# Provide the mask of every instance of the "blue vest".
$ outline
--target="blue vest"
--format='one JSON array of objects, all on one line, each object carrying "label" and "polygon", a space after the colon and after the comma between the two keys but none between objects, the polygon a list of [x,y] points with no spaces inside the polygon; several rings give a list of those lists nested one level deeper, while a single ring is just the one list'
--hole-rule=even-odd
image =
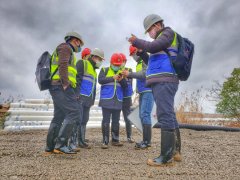
[{"label": "blue vest", "polygon": [[96,80],[97,74],[91,63],[87,60],[82,60],[83,62],[84,68],[84,72],[83,77],[80,88],[80,94],[84,96],[88,96],[88,97],[92,95],[92,94],[96,89]]},{"label": "blue vest", "polygon": [[[158,77],[164,74],[167,75],[177,75],[172,65],[168,55],[163,51],[161,51],[150,55],[148,63],[148,66],[146,74],[146,78],[149,79],[152,77]],[[174,58],[176,57],[178,52],[177,45],[177,36],[175,32],[174,34],[174,39],[170,47],[168,48],[167,48],[171,57]],[[162,35],[160,34],[158,37],[159,37]]]},{"label": "blue vest", "polygon": [[[150,92],[152,91],[151,88],[149,88],[145,87],[146,83],[146,79],[137,79],[136,85],[137,87],[137,92],[140,93],[146,92]],[[136,67],[136,72],[142,71],[142,68],[143,60],[139,60],[139,61]]]},{"label": "blue vest", "polygon": [[[100,95],[100,99],[112,99],[115,95],[116,94],[118,101],[122,101],[123,99],[123,91],[121,86],[119,82],[115,80],[113,81],[115,82],[112,82],[101,85]],[[113,77],[115,74],[115,73],[112,69],[111,67],[107,68],[103,68],[104,73],[108,68],[108,71],[106,77]],[[120,70],[116,73],[117,74],[121,73],[120,72]]]},{"label": "blue vest", "polygon": [[[128,85],[126,89],[125,87],[123,90],[123,96],[124,98],[128,98],[132,96],[133,94],[132,79],[128,78],[126,78],[127,84]],[[129,71],[132,69],[130,68],[124,68],[127,69]]]}]

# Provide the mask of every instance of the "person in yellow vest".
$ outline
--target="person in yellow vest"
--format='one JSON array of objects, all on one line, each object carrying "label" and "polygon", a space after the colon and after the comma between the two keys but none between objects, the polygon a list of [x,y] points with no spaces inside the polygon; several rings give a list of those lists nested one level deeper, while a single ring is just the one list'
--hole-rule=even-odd
[{"label": "person in yellow vest", "polygon": [[77,70],[78,94],[80,94],[79,102],[81,107],[82,113],[81,112],[82,116],[80,120],[79,118],[79,123],[77,128],[78,144],[80,148],[83,148],[90,149],[90,147],[87,143],[85,139],[86,127],[89,117],[90,107],[94,105],[96,94],[97,74],[96,69],[100,68],[104,59],[104,51],[98,48],[95,48],[91,53],[88,59],[87,59],[83,61],[78,61],[77,66]]},{"label": "person in yellow vest", "polygon": [[164,27],[163,19],[159,15],[155,14],[151,14],[145,17],[143,24],[146,32],[154,40],[151,42],[140,39],[133,35],[129,38],[129,42],[135,47],[142,51],[138,53],[138,54],[148,66],[146,73],[146,85],[152,88],[153,93],[155,102],[157,107],[157,115],[158,121],[161,125],[161,148],[159,157],[152,159],[148,159],[147,164],[153,166],[165,166],[173,163],[173,160],[177,161],[181,161],[180,148],[181,150],[181,141],[179,127],[174,110],[174,98],[178,89],[179,81],[177,74],[170,60],[176,58],[178,51],[178,45],[177,34],[169,27]]},{"label": "person in yellow vest", "polygon": [[[132,143],[134,143],[134,140],[132,138],[132,125],[129,119],[128,120],[128,115],[129,115],[131,111],[132,101],[133,90],[132,83],[132,78],[130,78],[126,77],[127,85],[128,85],[127,88],[124,88],[123,93],[123,101],[122,110],[124,118],[126,131],[127,137],[127,142]],[[127,71],[132,72],[132,69],[127,67],[125,67],[127,60],[126,56],[122,53],[120,53],[123,59],[123,64],[121,69],[124,70],[129,70]]]},{"label": "person in yellow vest", "polygon": [[[72,134],[70,139],[69,140],[69,146],[72,150],[77,152],[81,150],[78,147],[79,137],[77,131],[80,121],[80,120],[78,121],[76,126],[74,126]],[[81,59],[78,61],[84,60],[88,60],[89,56],[90,58],[91,50],[88,48],[84,48],[81,53]],[[83,67],[83,62],[79,62],[76,64],[80,64],[81,68],[80,69],[81,73],[83,72],[82,65]],[[84,115],[81,113],[83,113],[81,104],[80,102],[80,107],[81,115]],[[79,88],[77,88],[77,94],[79,94]],[[83,146],[86,148],[90,148],[90,146]],[[78,85],[80,85],[80,82],[78,82]],[[85,141],[87,142],[86,138]],[[79,70],[78,73],[79,75]],[[80,135],[80,132],[79,133]]]},{"label": "person in yellow vest", "polygon": [[55,153],[60,154],[72,154],[76,153],[71,150],[68,146],[68,140],[71,134],[73,128],[76,122],[80,117],[80,112],[76,94],[75,89],[77,85],[76,74],[77,76],[76,63],[76,58],[75,53],[81,52],[81,48],[84,44],[81,36],[75,32],[70,32],[66,34],[65,39],[66,42],[59,45],[56,49],[52,55],[51,64],[51,71],[52,77],[51,86],[49,90],[53,100],[54,110],[54,115],[49,128],[47,136],[45,152],[47,154]]},{"label": "person in yellow vest", "polygon": [[112,138],[112,145],[115,146],[120,146],[124,145],[120,142],[119,137],[119,127],[120,113],[122,108],[123,94],[123,89],[127,87],[127,83],[126,81],[121,74],[121,66],[123,62],[122,58],[118,53],[114,53],[111,57],[110,67],[106,67],[102,68],[99,74],[98,79],[99,84],[101,84],[100,97],[100,99],[99,106],[102,107],[102,113],[103,117],[102,124],[102,128],[103,142],[102,146],[103,150],[108,148],[109,140],[109,136],[110,120],[112,116],[111,132]]},{"label": "person in yellow vest", "polygon": [[146,79],[146,70],[147,66],[146,65],[140,57],[136,55],[137,51],[137,48],[130,46],[129,48],[130,54],[137,63],[136,68],[136,72],[131,72],[125,69],[122,73],[125,76],[129,78],[135,78],[137,79],[136,86],[136,90],[138,94],[139,92],[139,116],[141,120],[143,132],[143,140],[135,144],[135,149],[147,149],[151,147],[152,127],[151,114],[154,102],[153,96],[151,88],[145,87]]}]

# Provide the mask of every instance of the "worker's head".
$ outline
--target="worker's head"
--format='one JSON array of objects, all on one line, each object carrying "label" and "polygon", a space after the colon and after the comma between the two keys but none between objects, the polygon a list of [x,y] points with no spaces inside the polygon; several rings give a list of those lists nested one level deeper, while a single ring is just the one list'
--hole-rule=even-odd
[{"label": "worker's head", "polygon": [[123,63],[123,59],[121,55],[117,53],[114,53],[111,57],[111,59],[110,64],[112,65],[110,65],[112,69],[116,72],[116,71],[120,70],[121,67]]},{"label": "worker's head", "polygon": [[125,67],[127,60],[126,56],[122,53],[119,53],[123,60],[122,68],[123,67]]},{"label": "worker's head", "polygon": [[92,60],[96,63],[96,67],[99,68],[101,66],[104,59],[104,51],[98,48],[97,48],[93,49],[93,51],[91,52],[91,56]]},{"label": "worker's head", "polygon": [[89,59],[87,58],[90,56],[91,52],[92,51],[88,48],[84,48],[81,54],[83,60]]},{"label": "worker's head", "polygon": [[65,39],[66,42],[71,44],[74,48],[75,53],[76,52],[80,52],[81,50],[81,46],[85,45],[84,44],[84,43],[81,36],[77,33],[75,32],[70,32],[66,34],[64,39]]},{"label": "worker's head", "polygon": [[132,56],[133,60],[134,59],[137,63],[139,59],[140,59],[138,55],[137,57],[137,48],[131,45],[129,48],[129,52],[130,54],[128,55]]},{"label": "worker's head", "polygon": [[152,39],[156,39],[158,37],[156,37],[159,32],[164,28],[163,19],[158,15],[155,14],[151,14],[146,17],[145,18],[143,24],[144,25],[145,33],[148,33],[149,35]]}]

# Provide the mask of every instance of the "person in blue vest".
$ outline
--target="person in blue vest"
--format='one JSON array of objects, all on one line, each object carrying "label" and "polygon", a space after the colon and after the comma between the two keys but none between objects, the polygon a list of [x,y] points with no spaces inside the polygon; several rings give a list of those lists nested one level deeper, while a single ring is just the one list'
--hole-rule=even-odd
[{"label": "person in blue vest", "polygon": [[136,72],[131,72],[125,69],[122,73],[125,76],[129,78],[136,78],[137,80],[136,89],[140,96],[139,97],[139,117],[140,117],[143,129],[143,140],[135,145],[135,149],[146,149],[151,146],[152,125],[151,120],[151,114],[154,102],[153,96],[151,88],[149,88],[145,87],[146,76],[145,75],[146,69],[147,67],[141,58],[136,55],[137,51],[136,47],[130,46],[129,50],[130,54],[137,63],[136,70]]},{"label": "person in blue vest", "polygon": [[109,142],[110,120],[112,116],[111,130],[112,140],[112,145],[115,146],[120,146],[124,145],[120,142],[119,137],[119,127],[120,113],[122,108],[123,96],[123,89],[127,87],[127,83],[126,81],[121,74],[121,65],[123,64],[123,60],[121,56],[117,53],[114,53],[111,57],[110,67],[106,67],[102,68],[100,72],[98,77],[98,81],[101,86],[100,95],[100,99],[99,106],[102,107],[102,113],[103,117],[102,124],[102,130],[103,140],[102,149],[107,149],[108,147]]},{"label": "person in blue vest", "polygon": [[79,60],[76,65],[77,71],[77,86],[79,97],[79,101],[81,113],[81,117],[77,123],[76,127],[74,129],[69,146],[75,151],[79,151],[78,147],[77,149],[77,143],[80,148],[90,149],[91,148],[88,144],[85,139],[86,130],[86,126],[89,119],[89,115],[91,106],[93,106],[95,101],[96,93],[97,74],[96,69],[97,69],[101,66],[104,59],[104,51],[98,48],[95,48],[88,57],[88,59],[83,60]]},{"label": "person in blue vest", "polygon": [[[158,121],[161,125],[161,145],[160,156],[153,159],[148,159],[147,164],[153,166],[165,166],[173,163],[173,160],[177,161],[181,161],[180,148],[181,150],[181,141],[179,128],[178,124],[174,110],[174,98],[176,93],[178,89],[179,81],[178,77],[170,61],[169,54],[173,58],[177,57],[178,50],[178,46],[177,35],[172,29],[168,27],[164,27],[163,20],[160,16],[155,14],[151,14],[145,18],[143,23],[145,30],[153,40],[152,42],[147,41],[140,39],[133,35],[129,38],[129,42],[140,51],[138,54],[144,61],[148,66],[146,74],[146,82],[148,86],[152,88],[153,93],[157,108],[157,115]],[[167,48],[169,55],[166,53]]]},{"label": "person in blue vest", "polygon": [[47,138],[46,146],[45,150],[45,154],[49,154],[53,153],[58,154],[74,154],[77,153],[71,150],[68,146],[68,141],[71,135],[72,130],[76,122],[80,117],[80,112],[76,94],[75,91],[77,85],[76,74],[77,76],[76,64],[77,60],[75,54],[81,52],[81,47],[84,44],[82,38],[78,33],[74,32],[68,32],[65,37],[65,43],[62,43],[57,47],[52,56],[51,63],[51,71],[52,77],[51,82],[51,86],[49,90],[53,100],[54,110],[54,115],[49,128]]},{"label": "person in blue vest", "polygon": [[[129,119],[128,120],[128,116],[131,112],[132,101],[133,89],[132,84],[133,82],[132,78],[127,78],[126,76],[126,82],[127,80],[128,87],[123,90],[123,101],[122,110],[124,118],[126,131],[127,137],[127,142],[132,143],[134,143],[134,140],[132,138],[132,125]],[[132,72],[132,69],[127,67],[125,67],[127,60],[126,56],[122,53],[118,53],[122,56],[123,59],[122,70],[126,69],[127,70],[130,72]]]}]

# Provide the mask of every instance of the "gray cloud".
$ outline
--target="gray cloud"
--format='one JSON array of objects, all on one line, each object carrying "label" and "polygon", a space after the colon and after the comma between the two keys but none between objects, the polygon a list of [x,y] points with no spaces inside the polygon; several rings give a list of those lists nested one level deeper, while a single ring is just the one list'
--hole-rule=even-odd
[{"label": "gray cloud", "polygon": [[[34,80],[34,73],[37,60],[43,51],[47,50],[52,53],[56,46],[61,43],[66,32],[73,30],[80,32],[85,40],[85,47],[95,48],[96,47],[102,48],[105,52],[107,59],[104,65],[108,65],[112,53],[117,52],[122,52],[128,55],[129,43],[124,39],[132,33],[136,34],[140,38],[149,39],[144,33],[142,22],[145,16],[151,13],[156,13],[161,15],[165,20],[165,25],[170,26],[176,31],[192,40],[195,44],[196,48],[192,71],[190,79],[186,82],[181,83],[179,91],[190,90],[199,88],[203,86],[207,88],[211,86],[213,80],[223,81],[225,76],[229,76],[234,67],[240,67],[240,58],[238,52],[240,48],[240,38],[239,34],[240,24],[239,20],[240,14],[239,10],[240,6],[240,2],[236,0],[230,0],[208,1],[204,0],[200,2],[196,1],[156,1],[152,0],[146,1],[141,0],[125,1],[109,1],[111,0],[85,1],[74,0],[66,1],[62,0],[38,1],[25,0],[21,1],[15,0],[10,1],[0,0],[0,15],[1,19],[0,30],[0,37],[1,41],[0,52],[0,90],[3,96],[23,94],[27,98],[36,98],[45,96],[45,92],[40,93]],[[134,66],[134,62],[129,58],[129,65]]]}]

